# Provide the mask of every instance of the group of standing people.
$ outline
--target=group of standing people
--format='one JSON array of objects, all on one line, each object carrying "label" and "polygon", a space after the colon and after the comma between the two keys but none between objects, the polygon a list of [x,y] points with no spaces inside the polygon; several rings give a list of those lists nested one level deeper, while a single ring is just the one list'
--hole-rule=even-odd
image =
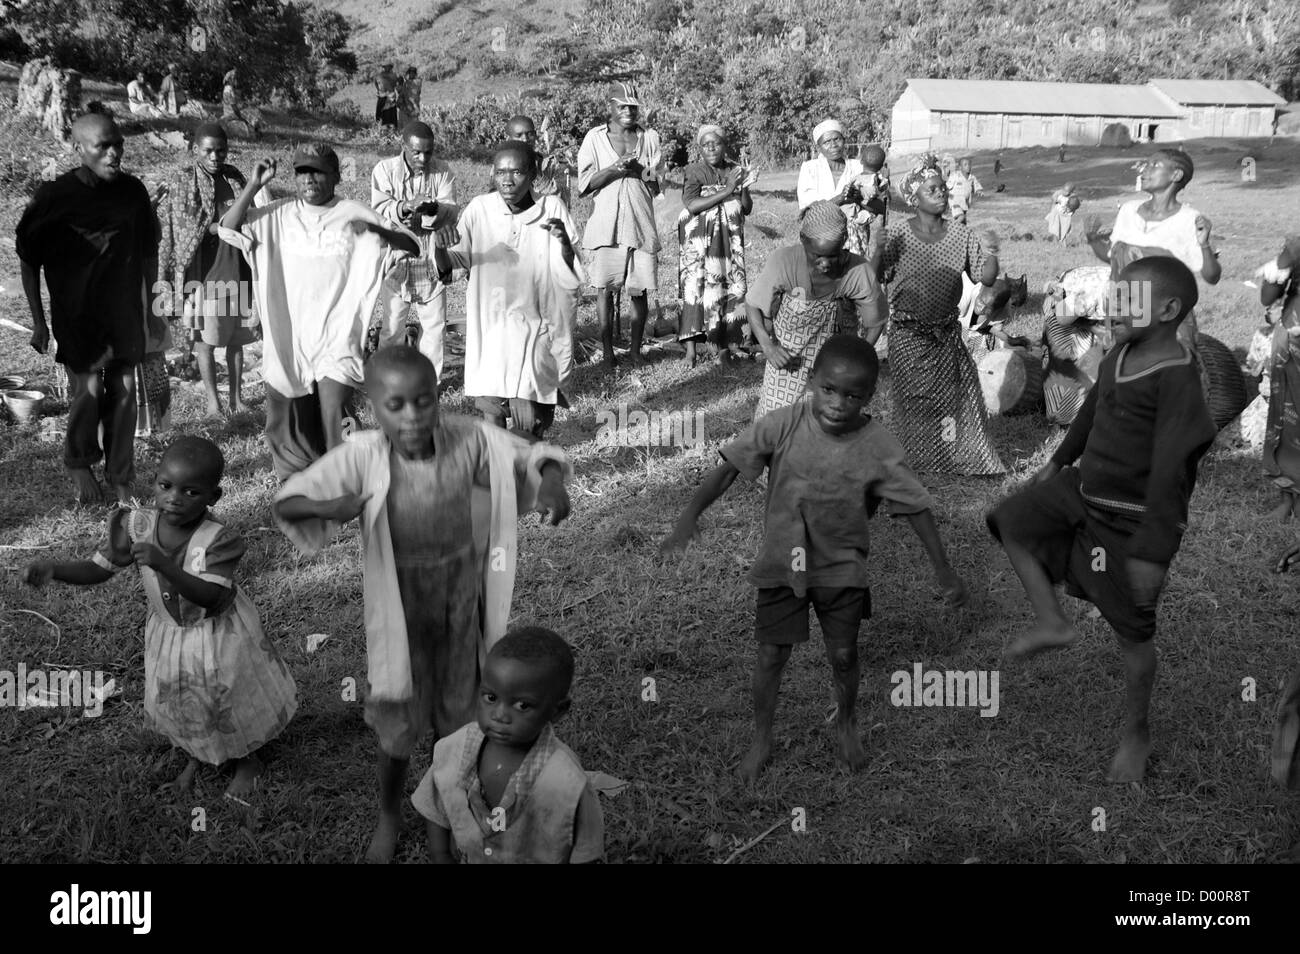
[{"label": "group of standing people", "polygon": [[415,66],[408,67],[403,75],[396,74],[392,63],[384,63],[374,80],[376,97],[375,120],[381,126],[395,131],[420,118],[420,113],[423,82]]}]

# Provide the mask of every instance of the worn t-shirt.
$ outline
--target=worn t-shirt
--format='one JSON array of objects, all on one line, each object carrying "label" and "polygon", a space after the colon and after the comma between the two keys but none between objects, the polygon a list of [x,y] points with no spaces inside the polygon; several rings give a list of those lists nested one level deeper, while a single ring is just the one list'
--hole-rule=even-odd
[{"label": "worn t-shirt", "polygon": [[112,183],[100,179],[83,166],[40,186],[17,226],[17,256],[32,267],[43,268],[50,298],[50,326],[57,345],[56,361],[75,371],[87,371],[111,346],[115,358],[135,364],[143,358],[145,343],[145,312],[144,261],[158,256],[158,228],[146,187],[137,178],[122,172]]},{"label": "worn t-shirt", "polygon": [[809,587],[868,587],[869,519],[883,500],[890,515],[908,515],[932,509],[932,499],[906,462],[903,448],[896,438],[874,420],[846,435],[829,435],[813,418],[811,402],[807,400],[769,412],[721,451],[722,457],[748,479],[756,479],[766,468],[769,473],[764,542],[748,578],[758,588],[789,587],[801,595]]},{"label": "worn t-shirt", "polygon": [[242,231],[252,242],[245,252],[253,273],[255,300],[263,322],[265,383],[286,397],[301,397],[311,392],[313,383],[326,378],[345,384],[358,385],[362,382],[364,334],[379,293],[388,254],[387,245],[371,231],[357,237],[348,226],[351,220],[360,219],[382,227],[386,224],[372,209],[355,201],[336,198],[326,205],[314,206],[296,198],[287,198],[249,212]]},{"label": "worn t-shirt", "polygon": [[[781,300],[786,295],[814,299],[811,271],[802,245],[780,247],[769,256],[757,278],[751,283],[746,298],[746,303],[762,310],[770,318],[774,317]],[[835,283],[832,293],[821,297],[852,301],[864,329],[884,325],[887,317],[881,286],[862,256],[850,254],[848,268]]]}]

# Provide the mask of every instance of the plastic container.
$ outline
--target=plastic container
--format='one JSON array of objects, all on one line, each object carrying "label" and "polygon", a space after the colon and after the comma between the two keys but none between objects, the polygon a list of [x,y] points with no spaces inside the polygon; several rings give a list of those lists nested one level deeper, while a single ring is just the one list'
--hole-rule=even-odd
[{"label": "plastic container", "polygon": [[17,423],[27,423],[39,419],[41,409],[45,396],[43,392],[32,390],[8,390],[3,392],[3,399],[6,406]]}]

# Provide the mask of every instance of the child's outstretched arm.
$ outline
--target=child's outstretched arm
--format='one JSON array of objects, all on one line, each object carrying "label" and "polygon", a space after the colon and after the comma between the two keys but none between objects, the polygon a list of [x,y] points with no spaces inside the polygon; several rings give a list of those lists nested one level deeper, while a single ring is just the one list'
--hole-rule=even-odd
[{"label": "child's outstretched arm", "polygon": [[739,469],[725,460],[707,475],[688,504],[679,517],[674,529],[660,545],[660,552],[666,554],[676,551],[684,551],[692,539],[698,536],[698,520],[705,510],[724,494],[739,474]]},{"label": "child's outstretched arm", "polygon": [[42,587],[52,580],[82,586],[97,585],[111,579],[114,573],[88,560],[78,560],[65,562],[39,561],[29,564],[25,573],[24,582],[34,587]]},{"label": "child's outstretched arm", "polygon": [[1274,571],[1278,573],[1285,573],[1293,566],[1300,563],[1300,542],[1297,542],[1279,556],[1276,561]]},{"label": "child's outstretched arm", "polygon": [[922,543],[931,562],[947,606],[952,607],[960,607],[967,602],[969,594],[963,582],[949,562],[937,525],[930,510],[926,509],[906,516],[912,528]]},{"label": "child's outstretched arm", "polygon": [[273,512],[279,518],[290,523],[294,523],[310,519],[319,519],[344,523],[349,521],[360,515],[364,511],[365,499],[354,493],[348,493],[337,497],[323,500],[315,500],[302,495],[292,496],[276,501],[273,505]]}]

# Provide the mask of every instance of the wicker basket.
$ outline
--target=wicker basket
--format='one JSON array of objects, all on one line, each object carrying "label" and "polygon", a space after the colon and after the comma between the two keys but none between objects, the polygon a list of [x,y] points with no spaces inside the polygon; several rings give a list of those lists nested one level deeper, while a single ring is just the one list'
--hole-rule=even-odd
[{"label": "wicker basket", "polygon": [[1209,387],[1208,404],[1217,428],[1222,429],[1238,416],[1249,404],[1251,400],[1247,381],[1233,352],[1222,341],[1202,333],[1197,335],[1197,348],[1207,376]]}]

